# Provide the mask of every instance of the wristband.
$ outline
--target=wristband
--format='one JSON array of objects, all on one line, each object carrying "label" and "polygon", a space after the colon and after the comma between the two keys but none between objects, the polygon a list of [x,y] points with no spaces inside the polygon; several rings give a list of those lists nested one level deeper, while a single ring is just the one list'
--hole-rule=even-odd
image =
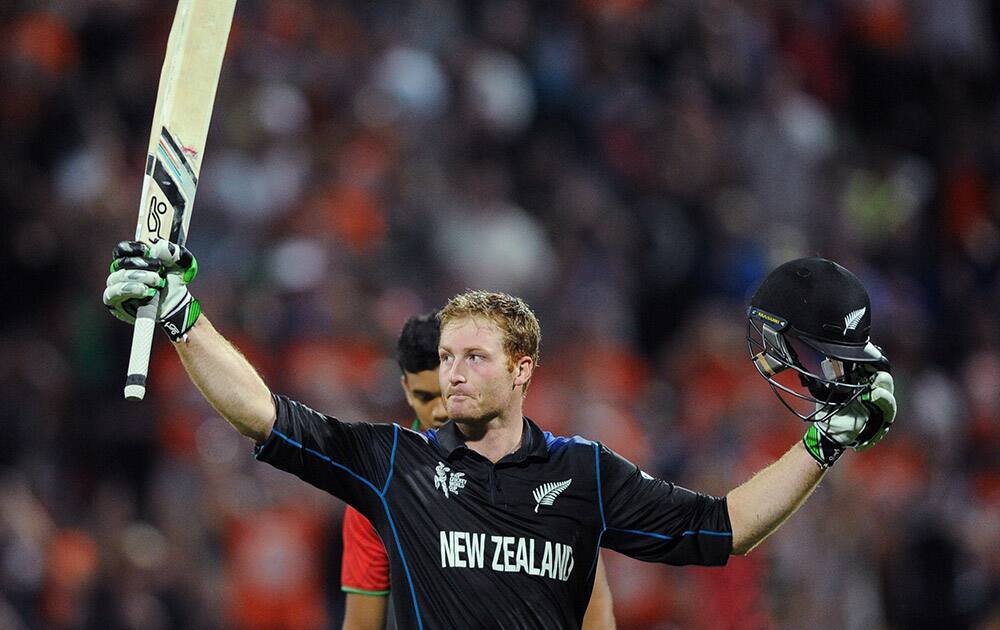
[{"label": "wristband", "polygon": [[161,327],[172,341],[177,342],[185,339],[187,333],[197,320],[201,312],[200,302],[189,294],[187,299],[171,312],[163,315],[160,321]]},{"label": "wristband", "polygon": [[845,450],[845,448],[836,443],[817,427],[814,422],[809,428],[803,438],[803,443],[809,453],[816,461],[821,468],[826,469],[832,466]]}]

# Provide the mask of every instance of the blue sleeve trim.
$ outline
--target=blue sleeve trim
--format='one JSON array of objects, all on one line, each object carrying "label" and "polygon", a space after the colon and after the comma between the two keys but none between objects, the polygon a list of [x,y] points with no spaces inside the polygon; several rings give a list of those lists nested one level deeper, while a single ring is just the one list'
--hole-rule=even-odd
[{"label": "blue sleeve trim", "polygon": [[[634,530],[614,528],[607,528],[611,531],[615,531],[652,537],[665,540],[673,540],[674,536],[664,534]],[[732,532],[721,532],[706,530],[688,530],[681,533],[680,537],[695,535],[704,535],[724,537],[732,537]]]},{"label": "blue sleeve trim", "polygon": [[333,461],[330,457],[315,450],[304,446],[300,443],[287,436],[276,429],[272,428],[272,432],[290,444],[307,452],[315,456],[337,468],[341,469],[357,479],[381,496],[379,490],[368,480],[359,474],[343,465]]},{"label": "blue sleeve trim", "polygon": [[[614,531],[652,537],[665,540],[673,540],[674,536],[652,532],[608,527],[606,522],[604,512],[600,468],[600,447],[598,443],[594,443],[597,478],[598,498],[598,503],[601,515],[602,527],[601,538],[605,531]],[[680,537],[695,535],[700,535],[724,537],[732,537],[733,533],[707,530],[688,530],[681,533]]]},{"label": "blue sleeve trim", "polygon": [[600,449],[599,444],[595,442],[593,444],[595,455],[595,465],[599,511],[601,516],[602,532],[608,529],[606,522],[603,503],[603,497],[601,476],[600,455]]},{"label": "blue sleeve trim", "polygon": [[598,538],[594,560],[591,568],[591,572],[595,572],[600,557],[601,543],[604,534],[607,528],[604,512],[600,462],[599,443],[593,442],[595,454],[595,471],[599,512],[601,519],[601,529]]},{"label": "blue sleeve trim", "polygon": [[385,494],[388,490],[394,467],[395,455],[397,450],[399,429],[398,425],[394,425],[394,439],[389,461],[390,468],[384,488],[381,492],[368,480],[345,466],[334,461],[329,457],[313,449],[306,447],[277,430],[272,428],[272,432],[290,444],[301,449],[346,472],[366,485],[379,497],[386,514],[397,550],[398,550],[408,584],[417,621],[418,630],[423,630],[422,617],[415,593],[415,590],[406,559],[389,506],[385,498]]},{"label": "blue sleeve trim", "polygon": [[697,534],[698,535],[704,535],[724,537],[732,537],[732,532],[722,532],[706,530],[698,530],[694,531],[686,531],[682,533],[682,536]]},{"label": "blue sleeve trim", "polygon": [[571,437],[559,436],[554,436],[551,432],[545,431],[543,436],[550,453],[557,452],[569,445],[574,444],[591,445],[596,443],[592,441],[577,435]]},{"label": "blue sleeve trim", "polygon": [[396,547],[399,552],[404,572],[409,588],[417,622],[418,630],[423,630],[422,617],[417,600],[413,583],[406,558],[401,545],[396,527],[388,504],[383,495],[379,496],[385,510]]},{"label": "blue sleeve trim", "polygon": [[394,471],[394,465],[398,444],[399,426],[394,424],[393,443],[390,455],[389,470],[385,484],[379,496],[384,497],[388,490]]}]

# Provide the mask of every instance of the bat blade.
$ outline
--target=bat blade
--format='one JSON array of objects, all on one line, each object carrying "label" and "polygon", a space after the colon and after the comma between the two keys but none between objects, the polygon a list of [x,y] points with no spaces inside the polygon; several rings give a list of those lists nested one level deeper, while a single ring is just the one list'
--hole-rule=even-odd
[{"label": "bat blade", "polygon": [[[156,239],[167,239],[182,245],[186,242],[221,68],[234,12],[236,0],[179,0],[168,42],[160,79],[145,166],[135,239],[149,243]],[[138,309],[125,387],[125,397],[129,400],[141,400],[145,394],[148,365],[160,295]]]}]

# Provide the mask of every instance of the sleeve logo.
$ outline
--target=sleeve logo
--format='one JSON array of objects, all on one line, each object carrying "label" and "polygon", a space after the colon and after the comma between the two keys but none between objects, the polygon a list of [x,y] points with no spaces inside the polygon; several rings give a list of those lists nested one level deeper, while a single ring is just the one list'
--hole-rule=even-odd
[{"label": "sleeve logo", "polygon": [[572,479],[559,482],[551,482],[543,484],[536,488],[533,492],[533,497],[536,502],[535,512],[538,513],[539,507],[543,505],[548,506],[552,506],[557,497],[570,486]]}]

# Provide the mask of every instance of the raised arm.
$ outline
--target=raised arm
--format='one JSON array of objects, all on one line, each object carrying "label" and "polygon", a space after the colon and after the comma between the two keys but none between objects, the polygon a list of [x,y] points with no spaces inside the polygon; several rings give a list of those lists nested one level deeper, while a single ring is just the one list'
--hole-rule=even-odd
[{"label": "raised arm", "polygon": [[803,504],[822,479],[826,472],[846,449],[861,450],[871,447],[882,439],[895,419],[897,410],[892,376],[887,372],[877,372],[871,378],[870,388],[851,403],[821,421],[811,423],[804,438],[776,461],[727,495],[728,510],[733,534],[733,554],[746,554],[774,531]]},{"label": "raised arm", "polygon": [[756,474],[749,480],[726,495],[733,536],[733,554],[740,555],[746,554],[773,532],[802,505],[822,479],[826,471],[819,466],[800,441],[776,461]]},{"label": "raised arm", "polygon": [[239,351],[217,331],[208,319],[203,314],[187,333],[187,340],[174,342],[174,346],[190,378],[206,399],[224,419],[243,435],[259,442],[264,440],[269,436],[276,417],[276,411],[271,393],[256,371]]},{"label": "raised arm", "polygon": [[213,407],[240,433],[260,442],[269,436],[276,417],[276,412],[271,393],[252,366],[212,325],[201,313],[200,304],[188,291],[187,285],[197,275],[198,263],[188,250],[166,241],[158,241],[150,247],[138,242],[121,242],[115,249],[103,301],[110,312],[123,321],[134,323],[137,306],[157,292],[161,291],[157,321],[173,342],[183,364],[193,382]]}]

